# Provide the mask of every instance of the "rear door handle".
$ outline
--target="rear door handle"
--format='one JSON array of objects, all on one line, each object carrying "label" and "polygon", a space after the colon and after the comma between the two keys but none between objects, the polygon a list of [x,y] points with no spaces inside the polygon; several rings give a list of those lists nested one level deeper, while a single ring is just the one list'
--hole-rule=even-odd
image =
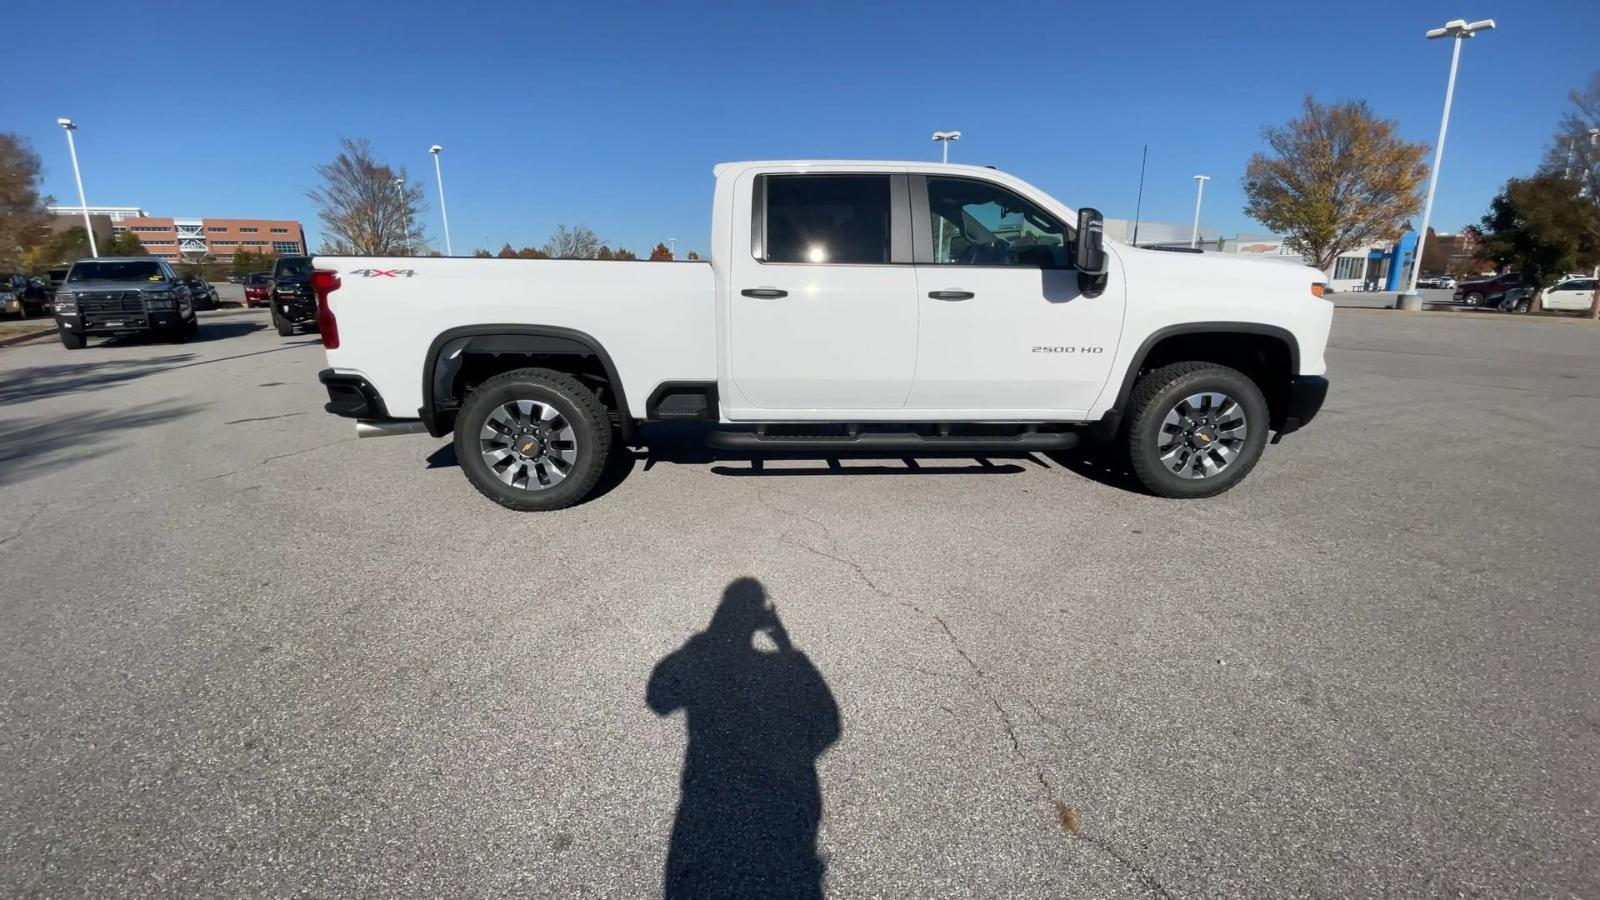
[{"label": "rear door handle", "polygon": [[937,290],[929,292],[928,296],[933,299],[952,301],[957,301],[971,299],[976,296],[973,292],[960,290]]},{"label": "rear door handle", "polygon": [[787,291],[779,289],[767,287],[743,289],[741,293],[742,296],[761,299],[773,299],[787,297]]}]

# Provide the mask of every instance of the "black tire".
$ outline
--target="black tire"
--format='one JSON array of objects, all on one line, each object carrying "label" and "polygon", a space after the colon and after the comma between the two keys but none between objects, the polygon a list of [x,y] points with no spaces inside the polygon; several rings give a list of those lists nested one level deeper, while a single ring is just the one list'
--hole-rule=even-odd
[{"label": "black tire", "polygon": [[184,327],[185,333],[191,336],[198,334],[199,330],[199,323],[197,315],[191,317],[186,323]]},{"label": "black tire", "polygon": [[1465,295],[1464,300],[1465,305],[1474,307],[1481,306],[1484,300],[1482,293],[1472,292]]},{"label": "black tire", "polygon": [[[569,375],[547,369],[527,368],[503,373],[484,381],[468,395],[456,419],[454,442],[458,460],[469,481],[480,493],[502,506],[519,511],[551,511],[577,504],[588,497],[605,470],[614,436],[607,409],[593,392]],[[561,482],[539,489],[517,488],[501,480],[484,458],[479,435],[491,416],[505,404],[520,399],[549,405],[565,419],[575,433],[577,457]]]},{"label": "black tire", "polygon": [[86,346],[87,338],[85,335],[63,330],[58,330],[61,342],[68,350],[82,349]]},{"label": "black tire", "polygon": [[[1137,478],[1146,489],[1157,496],[1185,499],[1211,497],[1226,491],[1243,479],[1259,460],[1267,440],[1269,419],[1267,402],[1258,384],[1237,370],[1209,362],[1181,362],[1167,365],[1142,375],[1135,384],[1129,402],[1129,421],[1125,436],[1128,459]],[[1185,478],[1161,462],[1161,448],[1164,443],[1163,421],[1179,402],[1192,395],[1210,392],[1223,393],[1241,406],[1246,426],[1244,438],[1234,457],[1220,471],[1203,478]]]},{"label": "black tire", "polygon": [[294,327],[293,323],[281,316],[275,303],[271,307],[271,313],[272,321],[279,335],[285,337],[292,336],[294,332]]}]

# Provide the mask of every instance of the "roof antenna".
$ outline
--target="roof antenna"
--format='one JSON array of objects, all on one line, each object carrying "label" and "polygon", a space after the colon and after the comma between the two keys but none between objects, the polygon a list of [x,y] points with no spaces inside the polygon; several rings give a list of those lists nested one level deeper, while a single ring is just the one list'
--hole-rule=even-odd
[{"label": "roof antenna", "polygon": [[1141,170],[1138,189],[1138,197],[1136,201],[1136,210],[1132,240],[1132,246],[1137,247],[1137,241],[1140,217],[1142,206],[1142,193],[1145,176],[1145,167],[1148,151],[1148,144],[1145,143],[1141,160]]}]

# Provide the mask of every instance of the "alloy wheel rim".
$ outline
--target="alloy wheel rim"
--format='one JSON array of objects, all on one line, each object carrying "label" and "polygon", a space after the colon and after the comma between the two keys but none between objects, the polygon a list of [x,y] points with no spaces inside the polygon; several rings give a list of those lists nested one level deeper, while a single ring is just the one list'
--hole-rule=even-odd
[{"label": "alloy wheel rim", "polygon": [[1229,468],[1241,454],[1249,434],[1249,424],[1242,405],[1225,393],[1212,391],[1193,394],[1178,401],[1163,418],[1157,440],[1159,463],[1172,473],[1184,478],[1197,480],[1215,477]]},{"label": "alloy wheel rim", "polygon": [[533,400],[514,400],[503,404],[490,413],[480,431],[480,452],[491,473],[506,485],[519,490],[537,491],[555,487],[569,475],[578,458],[579,446],[574,428],[562,413],[550,404]]}]

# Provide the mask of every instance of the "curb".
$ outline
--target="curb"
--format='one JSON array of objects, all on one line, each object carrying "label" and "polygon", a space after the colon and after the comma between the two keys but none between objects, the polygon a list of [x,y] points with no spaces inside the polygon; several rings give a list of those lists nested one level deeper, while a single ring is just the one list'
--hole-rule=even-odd
[{"label": "curb", "polygon": [[51,327],[45,328],[32,332],[0,338],[0,348],[13,346],[48,337],[55,333],[56,329],[53,325]]}]

